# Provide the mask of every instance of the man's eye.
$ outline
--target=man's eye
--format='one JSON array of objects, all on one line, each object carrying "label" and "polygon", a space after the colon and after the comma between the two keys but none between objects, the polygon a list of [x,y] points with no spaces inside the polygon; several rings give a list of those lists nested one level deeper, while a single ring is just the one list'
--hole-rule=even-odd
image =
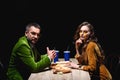
[{"label": "man's eye", "polygon": [[35,35],[37,33],[31,32],[32,35]]},{"label": "man's eye", "polygon": [[34,32],[31,32],[32,35],[36,35],[39,36],[41,35]]}]

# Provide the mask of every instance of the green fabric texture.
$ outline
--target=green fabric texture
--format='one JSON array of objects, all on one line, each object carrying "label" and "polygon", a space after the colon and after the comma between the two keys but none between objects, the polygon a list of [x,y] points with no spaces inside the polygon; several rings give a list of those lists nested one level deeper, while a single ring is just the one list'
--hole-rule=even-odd
[{"label": "green fabric texture", "polygon": [[[49,66],[50,66],[51,62],[48,56],[46,55],[48,54],[41,55],[37,52],[39,51],[33,51],[33,50],[30,46],[28,42],[26,37],[24,36],[22,37],[21,37],[15,45],[12,51],[9,64],[7,74],[9,80],[27,80],[28,76],[29,77],[32,72],[38,72]],[[40,58],[36,60],[37,57],[41,57]],[[39,54],[40,56],[37,55]],[[26,76],[24,75],[27,74]],[[25,77],[26,79],[24,79]],[[35,56],[36,55],[38,56]]]}]

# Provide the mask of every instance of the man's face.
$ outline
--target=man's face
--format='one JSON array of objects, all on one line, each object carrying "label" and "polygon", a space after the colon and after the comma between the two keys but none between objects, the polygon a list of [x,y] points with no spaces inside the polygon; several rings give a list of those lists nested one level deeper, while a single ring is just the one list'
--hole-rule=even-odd
[{"label": "man's face", "polygon": [[40,36],[40,29],[33,26],[31,27],[30,27],[28,31],[25,32],[25,34],[29,41],[33,44],[35,44],[38,40]]}]

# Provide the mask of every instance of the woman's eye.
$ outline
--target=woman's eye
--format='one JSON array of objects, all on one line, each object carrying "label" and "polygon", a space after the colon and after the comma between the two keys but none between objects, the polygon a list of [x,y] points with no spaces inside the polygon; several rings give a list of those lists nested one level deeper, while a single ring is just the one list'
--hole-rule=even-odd
[{"label": "woman's eye", "polygon": [[80,31],[80,33],[88,33],[88,31]]},{"label": "woman's eye", "polygon": [[84,33],[87,33],[89,31],[84,31]]}]

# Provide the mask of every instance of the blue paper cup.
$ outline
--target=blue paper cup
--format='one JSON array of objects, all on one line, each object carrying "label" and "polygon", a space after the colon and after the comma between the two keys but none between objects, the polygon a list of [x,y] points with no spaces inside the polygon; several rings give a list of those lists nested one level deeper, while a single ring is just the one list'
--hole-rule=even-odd
[{"label": "blue paper cup", "polygon": [[59,56],[59,50],[55,50],[56,54],[56,57],[54,58],[54,62],[55,64],[58,60]]},{"label": "blue paper cup", "polygon": [[70,59],[70,51],[65,51],[63,52],[64,54],[64,59],[65,61],[69,61]]}]

